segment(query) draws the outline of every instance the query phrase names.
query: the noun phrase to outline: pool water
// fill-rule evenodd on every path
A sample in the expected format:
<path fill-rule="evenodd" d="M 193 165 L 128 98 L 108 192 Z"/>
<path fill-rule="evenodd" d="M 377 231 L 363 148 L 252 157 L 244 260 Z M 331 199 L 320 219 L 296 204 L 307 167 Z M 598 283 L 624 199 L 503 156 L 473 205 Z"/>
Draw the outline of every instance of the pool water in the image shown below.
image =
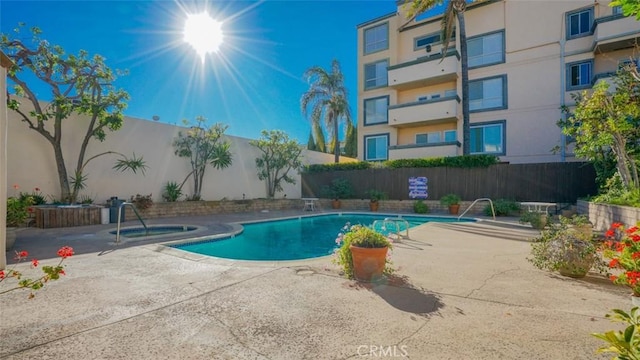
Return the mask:
<path fill-rule="evenodd" d="M 382 220 L 388 217 L 396 217 L 391 215 L 337 214 L 331 215 L 304 217 L 255 223 L 243 224 L 244 230 L 241 234 L 227 238 L 211 240 L 203 240 L 193 243 L 171 245 L 175 248 L 199 254 L 231 259 L 246 260 L 292 260 L 313 258 L 332 254 L 337 246 L 335 240 L 346 223 L 355 224 L 372 225 L 375 220 Z M 428 222 L 452 222 L 457 220 L 453 218 L 403 216 L 411 228 Z M 382 224 L 378 222 L 377 230 L 383 232 Z M 467 218 L 460 221 L 472 221 Z"/>

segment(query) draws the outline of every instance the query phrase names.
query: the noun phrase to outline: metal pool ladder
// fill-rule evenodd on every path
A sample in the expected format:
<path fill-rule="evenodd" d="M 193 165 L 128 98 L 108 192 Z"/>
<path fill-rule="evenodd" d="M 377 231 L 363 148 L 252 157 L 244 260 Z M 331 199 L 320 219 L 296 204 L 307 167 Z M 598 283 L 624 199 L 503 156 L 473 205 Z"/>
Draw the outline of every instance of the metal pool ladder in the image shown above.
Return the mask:
<path fill-rule="evenodd" d="M 116 243 L 117 244 L 119 244 L 120 238 L 121 218 L 122 208 L 127 205 L 131 207 L 139 220 L 142 224 L 145 230 L 145 235 L 148 235 L 149 230 L 143 219 L 142 219 L 133 203 L 127 202 L 123 202 L 123 203 L 119 205 L 118 209 L 117 222 Z"/>
<path fill-rule="evenodd" d="M 491 199 L 489 198 L 479 198 L 475 200 L 474 200 L 472 204 L 456 219 L 459 221 L 474 205 L 479 201 L 488 201 L 491 207 L 492 212 L 493 216 L 493 220 L 495 221 L 495 212 L 493 203 Z"/>

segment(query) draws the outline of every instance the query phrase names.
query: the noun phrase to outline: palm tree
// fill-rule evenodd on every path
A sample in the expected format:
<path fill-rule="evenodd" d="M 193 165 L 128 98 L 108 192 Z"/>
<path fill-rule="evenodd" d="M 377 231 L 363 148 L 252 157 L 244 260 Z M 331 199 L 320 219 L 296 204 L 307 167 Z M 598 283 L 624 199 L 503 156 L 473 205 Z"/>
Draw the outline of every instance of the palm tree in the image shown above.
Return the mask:
<path fill-rule="evenodd" d="M 449 0 L 441 22 L 443 51 L 441 56 L 445 57 L 452 38 L 456 18 L 458 22 L 458 36 L 460 43 L 461 69 L 462 101 L 463 129 L 463 154 L 466 155 L 470 154 L 470 131 L 469 108 L 469 81 L 468 68 L 467 41 L 464 14 L 468 2 L 464 0 Z M 413 0 L 408 13 L 409 20 L 401 26 L 401 28 L 409 24 L 418 15 L 438 5 L 444 4 L 445 0 Z"/>
<path fill-rule="evenodd" d="M 324 123 L 331 137 L 335 143 L 339 144 L 339 126 L 341 121 L 344 121 L 347 125 L 351 125 L 351 117 L 347 97 L 347 90 L 344 83 L 344 77 L 340 69 L 340 63 L 335 59 L 332 61 L 331 72 L 327 72 L 326 70 L 318 66 L 311 67 L 304 74 L 305 79 L 309 82 L 309 90 L 301 97 L 301 106 L 303 114 L 306 117 L 309 113 L 316 138 L 316 145 L 320 146 L 320 137 L 322 130 L 321 124 Z M 334 146 L 335 163 L 339 163 L 340 150 L 340 146 Z"/>

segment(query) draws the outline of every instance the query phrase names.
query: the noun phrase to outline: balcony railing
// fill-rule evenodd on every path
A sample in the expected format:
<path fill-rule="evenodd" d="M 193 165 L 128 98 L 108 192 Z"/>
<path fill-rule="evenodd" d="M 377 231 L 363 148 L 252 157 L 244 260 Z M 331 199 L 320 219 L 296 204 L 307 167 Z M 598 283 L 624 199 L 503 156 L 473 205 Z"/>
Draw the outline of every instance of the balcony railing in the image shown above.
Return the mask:
<path fill-rule="evenodd" d="M 594 34 L 594 52 L 607 52 L 625 48 L 633 47 L 636 41 L 640 40 L 640 27 L 638 22 L 633 16 L 627 17 L 619 15 L 613 15 L 596 19 L 594 25 L 595 29 Z"/>
<path fill-rule="evenodd" d="M 389 149 L 389 160 L 414 158 L 436 157 L 457 156 L 461 145 L 457 140 L 452 142 L 446 142 L 426 144 L 413 144 L 390 146 Z"/>
<path fill-rule="evenodd" d="M 420 58 L 416 60 L 395 65 L 388 67 L 388 86 L 401 90 L 412 88 L 420 87 L 452 80 L 457 78 L 458 65 L 460 57 L 456 50 L 448 52 L 444 59 L 441 54 L 436 54 Z"/>
<path fill-rule="evenodd" d="M 389 125 L 398 127 L 423 125 L 429 123 L 449 121 L 458 118 L 458 105 L 461 99 L 456 95 L 439 98 L 389 106 L 388 111 L 389 121 Z"/>

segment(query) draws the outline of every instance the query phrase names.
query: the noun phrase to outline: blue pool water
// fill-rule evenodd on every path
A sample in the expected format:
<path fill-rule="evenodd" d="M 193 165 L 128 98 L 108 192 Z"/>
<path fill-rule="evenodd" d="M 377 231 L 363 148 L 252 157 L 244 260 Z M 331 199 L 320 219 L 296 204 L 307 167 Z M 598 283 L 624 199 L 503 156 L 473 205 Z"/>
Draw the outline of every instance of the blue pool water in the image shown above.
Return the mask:
<path fill-rule="evenodd" d="M 332 215 L 305 217 L 256 223 L 243 224 L 244 230 L 241 234 L 232 237 L 220 239 L 199 241 L 194 243 L 171 245 L 175 248 L 200 254 L 230 259 L 247 260 L 292 260 L 313 258 L 332 254 L 336 246 L 335 239 L 346 223 L 370 225 L 376 220 L 382 220 L 387 217 L 396 217 L 391 215 L 336 214 Z M 403 217 L 411 227 L 423 224 L 427 222 L 452 222 L 458 220 L 450 218 L 409 216 Z M 468 218 L 460 221 L 473 221 Z"/>

